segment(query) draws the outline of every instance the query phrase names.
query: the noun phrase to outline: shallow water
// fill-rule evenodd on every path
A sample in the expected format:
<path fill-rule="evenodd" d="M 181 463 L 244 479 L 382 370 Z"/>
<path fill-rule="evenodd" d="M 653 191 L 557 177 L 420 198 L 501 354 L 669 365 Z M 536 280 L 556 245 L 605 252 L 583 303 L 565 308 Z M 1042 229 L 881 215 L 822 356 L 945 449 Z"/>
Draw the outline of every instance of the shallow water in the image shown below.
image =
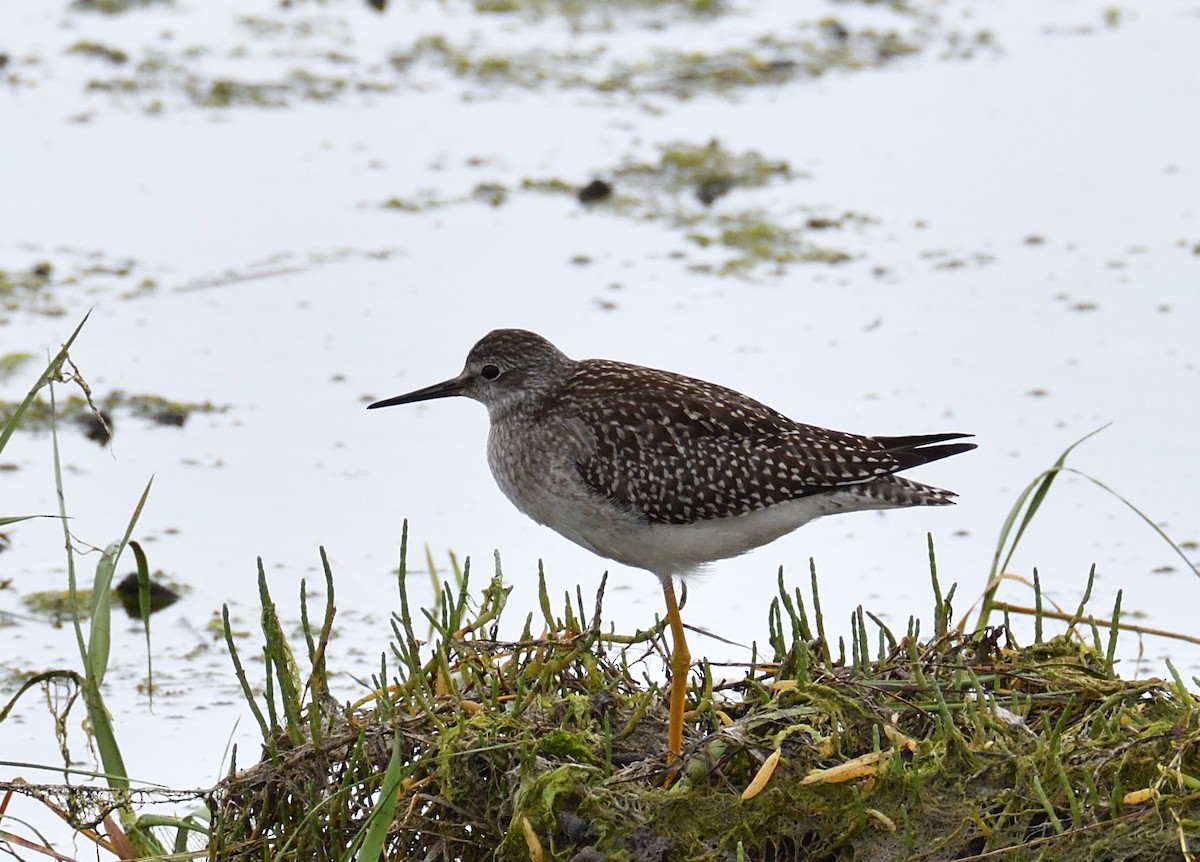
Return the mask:
<path fill-rule="evenodd" d="M 480 585 L 501 550 L 514 630 L 537 605 L 535 572 L 543 560 L 551 595 L 590 589 L 610 570 L 606 617 L 622 632 L 648 625 L 662 608 L 653 578 L 597 559 L 514 512 L 493 484 L 484 462 L 485 413 L 477 404 L 453 401 L 367 413 L 365 403 L 455 375 L 470 344 L 498 325 L 536 329 L 573 356 L 604 356 L 681 371 L 741 389 L 803 421 L 864 433 L 975 432 L 980 449 L 912 474 L 962 495 L 958 507 L 826 519 L 692 581 L 685 620 L 743 644 L 762 639 L 777 567 L 806 589 L 809 557 L 816 561 L 828 625 L 839 632 L 858 603 L 897 627 L 932 610 L 924 535 L 933 533 L 942 585 L 957 580 L 960 615 L 983 588 L 1001 524 L 1020 490 L 1074 441 L 1110 422 L 1068 462 L 1126 496 L 1199 561 L 1194 442 L 1200 411 L 1196 323 L 1200 316 L 1200 117 L 1195 5 L 1167 2 L 1106 18 L 1102 2 L 938 4 L 916 14 L 825 3 L 736 3 L 715 19 L 685 15 L 675 6 L 610 10 L 594 19 L 475 14 L 468 4 L 395 4 L 381 16 L 362 6 L 231 2 L 149 6 L 111 17 L 29 3 L 0 6 L 0 33 L 16 34 L 0 88 L 0 269 L 14 274 L 48 260 L 55 283 L 38 299 L 3 303 L 0 352 L 54 350 L 89 307 L 93 314 L 71 354 L 91 387 L 229 405 L 172 429 L 120 414 L 107 450 L 67 428 L 59 435 L 75 539 L 101 547 L 119 537 L 147 480 L 155 481 L 136 534 L 157 567 L 192 591 L 153 621 L 157 694 L 152 715 L 137 687 L 144 675 L 144 642 L 137 628 L 118 625 L 107 695 L 132 775 L 173 786 L 209 785 L 219 777 L 227 740 L 240 740 L 242 764 L 258 750 L 223 650 L 206 625 L 226 602 L 242 630 L 256 630 L 255 557 L 262 556 L 277 602 L 295 615 L 300 579 L 321 583 L 317 545 L 330 552 L 340 609 L 330 661 L 348 698 L 386 647 L 401 519 L 410 519 L 414 549 L 474 559 Z M 1093 562 L 1098 570 L 1093 612 L 1106 617 L 1117 591 L 1142 624 L 1193 634 L 1200 581 L 1146 524 L 1084 477 L 1064 475 L 1009 566 L 1073 611 Z M 734 86 L 674 77 L 652 61 L 665 50 L 771 52 L 767 34 L 795 54 L 823 15 L 902 34 L 918 51 L 878 65 Z M 787 161 L 792 174 L 700 206 L 688 190 L 645 190 L 619 171 L 679 143 L 700 147 L 715 138 L 725 150 Z M 21 595 L 64 586 L 61 528 L 48 519 L 5 528 L 12 545 L 0 555 L 0 611 L 24 614 Z M 3 452 L 4 515 L 56 510 L 48 436 L 18 433 Z M 835 249 L 849 262 L 749 261 L 717 239 L 739 217 L 794 229 L 824 217 L 841 226 L 801 231 L 802 250 Z M 6 671 L 77 664 L 71 631 L 24 619 L 3 630 Z M 45 707 L 30 697 L 0 728 L 0 759 L 55 763 L 56 749 Z M 1124 638 L 1125 673 L 1160 674 L 1167 656 L 1187 675 L 1200 670 L 1200 653 L 1169 640 Z M 524 179 L 579 184 L 608 176 L 635 200 L 585 209 L 570 195 L 521 189 Z M 437 35 L 462 51 L 466 70 L 425 54 L 397 71 L 420 37 Z M 749 651 L 694 636 L 694 654 L 745 662 Z M 84 40 L 126 51 L 124 65 L 69 50 Z M 2 384 L 3 398 L 19 398 L 39 371 L 36 362 Z M 212 108 L 204 100 L 249 91 L 259 101 Z M 480 58 L 510 57 L 507 74 L 486 76 Z M 89 763 L 76 709 L 71 753 Z M 1001 595 L 1031 605 L 1030 590 L 1010 582 Z M 0 775 L 54 780 L 28 768 L 0 767 Z M 627 89 L 610 86 L 619 68 L 638 70 Z M 427 579 L 417 577 L 413 599 L 429 602 Z"/>

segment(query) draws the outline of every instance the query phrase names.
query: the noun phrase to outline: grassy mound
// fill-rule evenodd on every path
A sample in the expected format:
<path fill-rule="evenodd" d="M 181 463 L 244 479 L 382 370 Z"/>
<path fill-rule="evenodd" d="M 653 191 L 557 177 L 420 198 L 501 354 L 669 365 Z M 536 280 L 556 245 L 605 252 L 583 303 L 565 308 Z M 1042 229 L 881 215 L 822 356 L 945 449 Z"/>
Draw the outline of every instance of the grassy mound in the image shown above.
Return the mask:
<path fill-rule="evenodd" d="M 1103 632 L 1081 613 L 1066 635 L 1018 649 L 1004 625 L 966 634 L 949 628 L 950 602 L 939 601 L 934 636 L 923 640 L 915 623 L 900 637 L 861 611 L 848 653 L 832 654 L 820 616 L 783 588 L 771 607 L 770 655 L 752 663 L 740 679 L 717 683 L 707 665 L 694 671 L 683 762 L 670 765 L 664 752 L 666 699 L 655 684 L 634 673 L 661 646 L 660 630 L 623 638 L 601 633 L 599 595 L 589 620 L 576 600 L 557 618 L 543 597 L 543 634 L 503 643 L 494 638 L 507 593 L 497 575 L 474 606 L 465 587 L 446 588 L 432 646 L 419 647 L 405 601 L 395 623 L 394 674 L 382 667 L 370 702 L 341 707 L 323 695 L 325 634 L 308 640 L 315 664 L 304 699 L 257 706 L 267 738 L 263 762 L 229 777 L 214 793 L 212 859 L 332 859 L 352 858 L 487 860 L 722 860 L 1181 859 L 1200 838 L 1200 710 L 1180 680 L 1121 681 L 1112 670 L 1114 629 Z M 293 666 L 264 590 L 270 690 L 299 696 L 305 685 L 278 683 Z"/>

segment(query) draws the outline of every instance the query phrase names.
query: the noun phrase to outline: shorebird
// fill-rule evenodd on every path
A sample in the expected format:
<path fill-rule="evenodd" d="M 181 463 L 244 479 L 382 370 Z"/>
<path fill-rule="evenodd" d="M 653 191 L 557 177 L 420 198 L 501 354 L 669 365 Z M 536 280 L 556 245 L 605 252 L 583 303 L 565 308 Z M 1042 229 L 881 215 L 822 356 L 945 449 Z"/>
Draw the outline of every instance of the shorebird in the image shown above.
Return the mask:
<path fill-rule="evenodd" d="M 862 436 L 801 424 L 731 388 L 674 373 L 603 359 L 572 360 L 539 334 L 517 329 L 498 329 L 484 336 L 469 352 L 462 372 L 449 380 L 371 404 L 369 409 L 461 395 L 484 403 L 489 415 L 488 463 L 499 488 L 521 512 L 602 557 L 651 572 L 661 581 L 672 638 L 668 756 L 673 763 L 681 755 L 684 705 L 690 660 L 673 581 L 714 561 L 733 557 L 772 541 L 821 516 L 839 512 L 951 504 L 956 494 L 899 477 L 898 472 L 976 448 L 960 433 L 901 436 Z"/>

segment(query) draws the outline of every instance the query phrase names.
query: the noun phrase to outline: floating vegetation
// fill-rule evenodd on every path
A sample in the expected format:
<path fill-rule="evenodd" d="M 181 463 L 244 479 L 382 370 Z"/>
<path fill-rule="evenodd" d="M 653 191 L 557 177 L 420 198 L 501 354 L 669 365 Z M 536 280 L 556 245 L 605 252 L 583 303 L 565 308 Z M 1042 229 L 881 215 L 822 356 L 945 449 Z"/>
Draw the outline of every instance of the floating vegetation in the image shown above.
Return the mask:
<path fill-rule="evenodd" d="M 834 71 L 855 71 L 873 68 L 919 52 L 932 43 L 946 44 L 945 55 L 962 58 L 968 51 L 991 46 L 990 34 L 967 35 L 942 29 L 936 15 L 905 8 L 891 13 L 896 27 L 860 26 L 834 17 L 799 23 L 789 30 L 759 36 L 742 45 L 711 52 L 695 50 L 683 51 L 665 45 L 637 59 L 613 56 L 604 43 L 581 49 L 576 47 L 499 50 L 491 45 L 454 41 L 440 34 L 420 37 L 409 46 L 388 56 L 392 67 L 405 76 L 414 75 L 420 65 L 432 66 L 493 90 L 497 84 L 526 88 L 556 87 L 639 97 L 661 95 L 685 100 L 707 93 L 730 95 L 749 88 L 780 85 L 800 78 L 816 78 Z M 489 7 L 488 12 L 526 12 L 549 4 L 506 2 Z M 613 29 L 613 15 L 592 15 L 585 19 L 596 22 L 592 29 Z M 573 25 L 589 29 L 583 18 L 573 17 Z M 720 16 L 704 15 L 715 24 Z M 638 4 L 606 4 L 628 8 Z M 705 4 L 709 13 L 717 4 Z"/>
<path fill-rule="evenodd" d="M 103 79 L 92 79 L 87 85 L 89 90 L 119 95 L 152 97 L 153 101 L 143 104 L 146 109 L 155 112 L 163 109 L 162 98 L 182 93 L 196 107 L 220 109 L 239 107 L 284 108 L 296 101 L 330 101 L 356 85 L 344 75 L 322 74 L 301 68 L 292 70 L 276 79 L 250 81 L 228 76 L 210 76 L 190 71 L 181 63 L 167 59 L 164 55 L 155 54 L 137 65 L 132 75 Z M 387 84 L 373 84 L 369 88 L 376 93 L 387 88 Z M 366 90 L 368 85 L 362 84 L 357 89 Z"/>
<path fill-rule="evenodd" d="M 736 5 L 720 0 L 473 0 L 473 4 L 439 4 L 444 19 L 424 19 L 413 42 L 398 49 L 360 48 L 357 43 L 364 21 L 348 11 L 320 4 L 284 4 L 268 14 L 229 14 L 227 49 L 176 45 L 167 35 L 154 47 L 113 46 L 84 38 L 67 51 L 122 66 L 123 75 L 88 80 L 86 88 L 152 113 L 189 106 L 211 109 L 286 107 L 298 103 L 437 86 L 449 75 L 464 84 L 463 98 L 483 98 L 506 89 L 575 89 L 620 99 L 689 99 L 711 93 L 733 98 L 745 91 L 828 74 L 871 69 L 932 48 L 943 58 L 962 59 L 993 46 L 991 33 L 965 31 L 943 23 L 944 12 L 935 5 L 862 3 L 870 9 L 844 9 L 845 4 L 829 4 L 840 15 L 817 17 L 812 13 L 774 31 L 742 35 L 735 44 L 723 37 L 718 50 L 680 49 L 676 40 L 650 37 L 633 55 L 615 50 L 612 35 L 621 31 L 662 32 L 675 22 L 702 32 L 719 26 Z M 518 15 L 525 31 L 542 33 L 533 43 L 510 39 L 495 26 L 462 37 L 458 21 L 472 10 L 485 20 Z M 170 6 L 172 0 L 74 0 L 72 11 L 115 15 L 154 5 Z"/>
<path fill-rule="evenodd" d="M 111 287 L 114 280 L 120 280 L 127 289 L 124 295 L 129 296 L 153 290 L 158 284 L 149 276 L 136 277 L 140 268 L 135 261 L 128 259 L 107 260 L 95 253 L 56 249 L 54 262 L 47 260 L 39 261 L 23 269 L 11 270 L 0 269 L 0 311 L 11 313 L 22 312 L 58 317 L 67 311 L 59 299 L 63 287 L 82 288 L 88 292 L 106 290 Z"/>
<path fill-rule="evenodd" d="M 143 394 L 128 394 L 118 390 L 99 398 L 73 394 L 66 398 L 59 398 L 53 411 L 49 402 L 39 397 L 29 403 L 23 415 L 20 430 L 40 432 L 48 431 L 53 422 L 76 424 L 86 436 L 101 444 L 107 444 L 115 429 L 114 416 L 123 414 L 133 418 L 145 420 L 156 426 L 182 427 L 193 414 L 220 414 L 230 409 L 228 405 L 217 405 L 210 401 L 198 402 L 182 402 L 155 395 Z M 10 421 L 23 402 L 0 401 L 0 427 Z"/>
<path fill-rule="evenodd" d="M 759 188 L 776 179 L 783 181 L 793 178 L 787 161 L 769 159 L 754 150 L 737 153 L 727 149 L 716 138 L 703 146 L 677 142 L 663 146 L 657 163 L 627 162 L 614 172 L 619 180 L 647 183 L 674 194 L 692 193 L 702 203 L 707 205 L 736 188 Z"/>
<path fill-rule="evenodd" d="M 752 192 L 776 182 L 788 182 L 798 177 L 785 160 L 772 159 L 752 150 L 735 153 L 716 140 L 700 145 L 677 142 L 662 146 L 657 161 L 630 160 L 602 174 L 609 178 L 578 187 L 556 179 L 525 180 L 524 190 L 573 195 L 585 204 L 640 221 L 663 220 L 679 230 L 695 248 L 722 253 L 718 261 L 689 263 L 690 270 L 721 275 L 747 275 L 767 265 L 774 274 L 782 273 L 788 265 L 800 263 L 838 264 L 852 259 L 851 254 L 826 243 L 817 244 L 808 238 L 811 233 L 863 227 L 873 222 L 869 217 L 852 213 L 835 215 L 807 210 L 785 216 L 772 215 L 757 207 L 735 208 L 743 196 L 735 193 Z"/>
<path fill-rule="evenodd" d="M 415 197 L 392 196 L 381 203 L 381 208 L 416 214 L 433 208 L 478 201 L 498 208 L 508 202 L 516 191 L 572 196 L 581 204 L 607 213 L 643 221 L 661 220 L 685 232 L 686 239 L 697 248 L 725 253 L 718 263 L 692 263 L 691 270 L 722 275 L 746 275 L 766 265 L 777 275 L 792 263 L 839 264 L 853 259 L 847 251 L 809 241 L 808 234 L 864 227 L 873 220 L 855 212 L 833 215 L 805 210 L 785 221 L 777 220 L 763 210 L 754 208 L 730 212 L 735 193 L 758 190 L 776 182 L 787 182 L 797 177 L 786 161 L 769 158 L 753 150 L 733 152 L 714 139 L 701 146 L 677 141 L 660 147 L 657 161 L 628 160 L 585 183 L 576 184 L 560 178 L 526 178 L 516 190 L 499 183 L 480 183 L 468 194 L 446 200 L 428 192 Z"/>
<path fill-rule="evenodd" d="M 527 17 L 541 18 L 552 15 L 567 17 L 575 27 L 585 26 L 593 22 L 597 27 L 611 22 L 614 16 L 635 14 L 639 12 L 673 12 L 685 15 L 697 15 L 712 16 L 727 11 L 729 3 L 724 0 L 472 0 L 476 12 L 488 14 L 521 14 Z"/>
<path fill-rule="evenodd" d="M 628 160 L 585 183 L 576 184 L 560 178 L 526 178 L 517 189 L 496 182 L 478 183 L 470 193 L 453 198 L 440 198 L 429 191 L 416 196 L 392 196 L 379 204 L 382 208 L 407 213 L 421 213 L 434 208 L 472 202 L 498 207 L 508 203 L 516 191 L 571 196 L 584 206 L 597 208 L 604 212 L 641 221 L 661 220 L 686 231 L 688 241 L 700 248 L 727 252 L 721 263 L 694 263 L 691 269 L 721 275 L 746 274 L 765 264 L 778 273 L 791 263 L 841 263 L 851 259 L 850 253 L 806 240 L 810 232 L 860 228 L 872 220 L 850 212 L 835 216 L 805 211 L 785 225 L 758 208 L 729 212 L 734 193 L 761 189 L 776 181 L 787 182 L 796 176 L 786 161 L 769 158 L 753 150 L 733 152 L 714 139 L 701 146 L 677 141 L 660 147 L 657 161 Z"/>
<path fill-rule="evenodd" d="M 0 308 L 9 312 L 20 310 L 50 315 L 57 315 L 63 313 L 62 308 L 52 299 L 50 291 L 52 286 L 53 266 L 48 262 L 40 262 L 24 270 L 13 272 L 0 270 Z"/>
<path fill-rule="evenodd" d="M 111 15 L 123 14 L 132 10 L 155 5 L 171 5 L 174 0 L 74 0 L 70 8 L 75 11 L 94 12 Z"/>
<path fill-rule="evenodd" d="M 129 59 L 128 54 L 122 50 L 99 43 L 85 40 L 81 40 L 75 43 L 68 49 L 68 53 L 77 54 L 97 58 L 116 65 L 125 64 Z"/>
<path fill-rule="evenodd" d="M 226 108 L 237 105 L 245 105 L 261 107 L 285 107 L 292 98 L 311 101 L 326 101 L 336 98 L 349 85 L 345 78 L 331 76 L 324 76 L 304 70 L 294 70 L 281 80 L 263 83 L 255 83 L 223 78 L 208 81 L 200 78 L 189 78 L 186 89 L 193 102 L 201 107 Z"/>
<path fill-rule="evenodd" d="M 719 231 L 715 236 L 697 232 L 690 233 L 687 238 L 704 249 L 716 243 L 732 251 L 734 255 L 726 259 L 716 270 L 720 275 L 743 272 L 762 264 L 773 264 L 778 272 L 786 264 L 800 262 L 843 263 L 852 259 L 846 252 L 804 244 L 801 231 L 784 227 L 771 222 L 763 214 L 745 213 L 729 217 L 722 217 L 717 224 Z M 698 265 L 692 269 L 702 269 L 705 265 Z"/>
<path fill-rule="evenodd" d="M 73 597 L 70 590 L 52 590 L 32 592 L 21 597 L 22 604 L 31 614 L 48 619 L 57 627 L 74 616 L 84 619 L 91 617 L 93 602 L 92 588 L 77 588 Z M 150 612 L 157 612 L 175 603 L 188 588 L 168 579 L 162 571 L 156 571 L 150 574 L 147 588 Z M 131 619 L 141 619 L 138 573 L 130 573 L 111 589 L 120 605 Z"/>
<path fill-rule="evenodd" d="M 425 201 L 415 201 L 410 199 L 393 196 L 382 203 L 381 208 L 410 213 L 420 212 L 434 206 L 440 206 L 441 204 L 435 200 Z"/>

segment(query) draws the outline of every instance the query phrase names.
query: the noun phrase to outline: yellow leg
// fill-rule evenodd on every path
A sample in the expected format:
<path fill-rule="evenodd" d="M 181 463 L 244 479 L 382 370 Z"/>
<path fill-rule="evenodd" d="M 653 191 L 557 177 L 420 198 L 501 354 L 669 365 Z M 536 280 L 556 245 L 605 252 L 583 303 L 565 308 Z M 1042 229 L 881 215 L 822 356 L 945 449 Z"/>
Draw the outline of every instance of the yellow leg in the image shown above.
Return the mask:
<path fill-rule="evenodd" d="M 682 750 L 683 721 L 687 684 L 687 679 L 691 657 L 687 647 L 684 630 L 674 589 L 672 577 L 661 577 L 667 608 L 667 615 L 672 635 L 672 640 L 669 725 L 668 726 L 668 762 L 675 762 L 680 758 Z"/>

